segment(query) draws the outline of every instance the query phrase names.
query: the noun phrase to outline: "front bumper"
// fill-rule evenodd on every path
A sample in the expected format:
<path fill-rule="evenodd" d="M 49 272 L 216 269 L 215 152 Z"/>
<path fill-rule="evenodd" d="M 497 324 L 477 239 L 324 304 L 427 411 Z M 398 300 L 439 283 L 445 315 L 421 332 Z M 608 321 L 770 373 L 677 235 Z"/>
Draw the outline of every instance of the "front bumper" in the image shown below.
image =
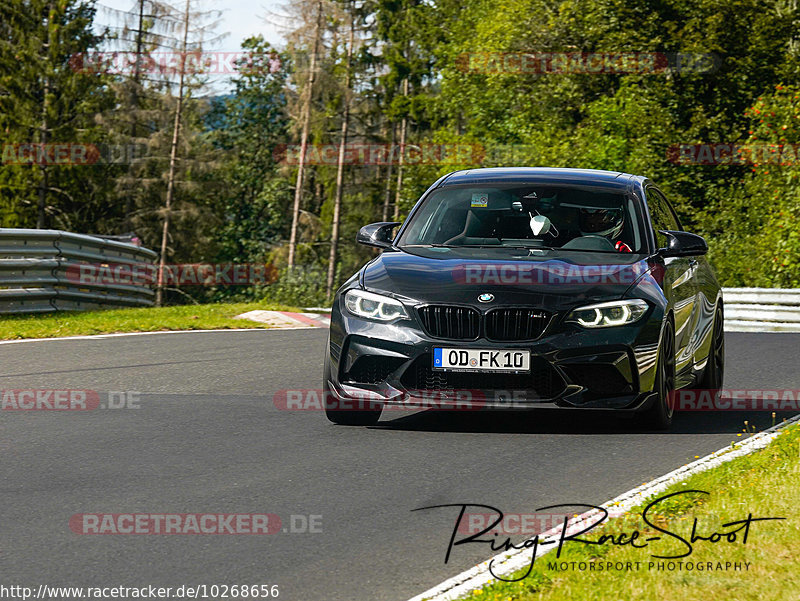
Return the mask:
<path fill-rule="evenodd" d="M 470 341 L 443 340 L 429 336 L 414 317 L 389 324 L 378 323 L 357 318 L 344 311 L 335 302 L 332 313 L 325 386 L 336 396 L 343 400 L 368 398 L 380 404 L 409 407 L 520 409 L 547 407 L 636 410 L 648 403 L 653 389 L 662 315 L 656 307 L 638 322 L 625 326 L 591 330 L 560 322 L 560 315 L 555 315 L 539 339 L 522 342 L 497 342 L 482 338 Z M 531 374 L 507 373 L 465 373 L 434 370 L 432 364 L 433 348 L 527 349 L 531 352 Z"/>

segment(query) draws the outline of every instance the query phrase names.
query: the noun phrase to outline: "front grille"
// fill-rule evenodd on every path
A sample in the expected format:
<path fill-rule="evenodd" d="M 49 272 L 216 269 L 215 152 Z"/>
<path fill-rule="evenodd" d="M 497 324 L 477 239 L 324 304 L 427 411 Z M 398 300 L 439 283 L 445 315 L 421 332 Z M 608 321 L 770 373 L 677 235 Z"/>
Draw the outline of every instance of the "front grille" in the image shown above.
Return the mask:
<path fill-rule="evenodd" d="M 367 384 L 377 384 L 383 381 L 403 363 L 406 359 L 395 357 L 387 357 L 376 355 L 369 355 L 358 358 L 351 368 L 345 375 L 345 381 Z"/>
<path fill-rule="evenodd" d="M 535 339 L 541 335 L 548 321 L 548 314 L 538 310 L 518 308 L 502 308 L 490 310 L 485 318 L 486 337 L 491 340 L 504 341 L 518 341 Z"/>
<path fill-rule="evenodd" d="M 428 334 L 432 337 L 455 340 L 473 340 L 479 337 L 480 331 L 480 315 L 477 310 L 465 307 L 432 305 L 419 308 L 418 310 L 423 326 Z"/>
<path fill-rule="evenodd" d="M 484 334 L 488 339 L 498 341 L 520 341 L 537 339 L 542 334 L 549 320 L 549 315 L 545 312 L 536 309 L 520 308 L 504 308 L 492 309 L 484 317 L 475 309 L 457 306 L 437 305 L 429 305 L 418 309 L 423 327 L 431 337 L 454 340 L 476 340 L 481 334 L 481 328 L 483 323 Z"/>
<path fill-rule="evenodd" d="M 482 390 L 527 391 L 534 398 L 547 399 L 557 397 L 566 387 L 564 380 L 546 360 L 536 357 L 531 357 L 531 374 L 521 374 L 468 372 L 455 372 L 434 370 L 432 366 L 432 355 L 423 353 L 405 372 L 400 380 L 407 390 L 435 391 Z"/>

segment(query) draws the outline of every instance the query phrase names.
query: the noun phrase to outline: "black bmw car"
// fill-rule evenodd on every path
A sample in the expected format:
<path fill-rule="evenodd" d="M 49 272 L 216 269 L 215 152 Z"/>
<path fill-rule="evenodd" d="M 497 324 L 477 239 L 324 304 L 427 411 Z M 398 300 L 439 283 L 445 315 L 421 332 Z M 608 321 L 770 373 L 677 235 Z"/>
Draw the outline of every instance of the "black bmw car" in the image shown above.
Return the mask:
<path fill-rule="evenodd" d="M 522 408 L 552 407 L 602 409 L 633 413 L 652 428 L 667 428 L 672 422 L 674 390 L 689 387 L 718 390 L 722 385 L 724 365 L 723 303 L 721 289 L 705 257 L 708 247 L 702 237 L 684 231 L 666 196 L 646 177 L 608 171 L 537 168 L 494 168 L 453 172 L 439 179 L 422 196 L 404 223 L 377 223 L 361 228 L 357 241 L 384 250 L 344 284 L 334 299 L 324 373 L 328 419 L 339 424 L 364 425 L 375 424 L 385 406 L 417 407 L 433 396 L 439 407 L 464 408 L 464 398 L 480 404 L 481 408 Z"/>

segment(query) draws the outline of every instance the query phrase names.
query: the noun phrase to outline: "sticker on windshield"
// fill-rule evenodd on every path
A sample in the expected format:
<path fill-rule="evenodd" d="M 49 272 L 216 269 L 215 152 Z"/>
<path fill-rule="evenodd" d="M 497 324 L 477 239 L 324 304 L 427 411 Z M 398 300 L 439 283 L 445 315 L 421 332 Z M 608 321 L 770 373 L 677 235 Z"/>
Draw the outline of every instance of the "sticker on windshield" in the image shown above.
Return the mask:
<path fill-rule="evenodd" d="M 484 207 L 484 208 L 488 206 L 488 193 L 473 193 L 471 199 L 471 207 Z"/>

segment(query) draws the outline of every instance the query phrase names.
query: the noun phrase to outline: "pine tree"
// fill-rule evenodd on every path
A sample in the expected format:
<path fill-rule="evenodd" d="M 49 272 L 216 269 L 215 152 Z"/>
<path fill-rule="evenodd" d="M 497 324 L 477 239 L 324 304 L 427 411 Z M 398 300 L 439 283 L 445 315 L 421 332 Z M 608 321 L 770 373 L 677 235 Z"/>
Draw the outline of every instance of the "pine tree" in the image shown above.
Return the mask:
<path fill-rule="evenodd" d="M 84 157 L 89 145 L 101 143 L 105 132 L 95 123 L 95 116 L 112 104 L 112 98 L 106 86 L 107 78 L 103 75 L 76 68 L 76 59 L 96 48 L 103 39 L 92 31 L 94 12 L 93 3 L 81 0 L 7 0 L 0 4 L 0 128 L 3 136 L 5 165 L 0 174 L 2 224 L 42 228 L 50 226 L 79 229 L 91 228 L 92 216 L 103 212 L 108 184 L 100 171 L 85 163 L 90 160 Z M 59 161 L 53 154 L 54 143 L 75 152 L 76 160 Z M 19 145 L 35 145 L 34 157 L 27 159 L 18 155 Z"/>

